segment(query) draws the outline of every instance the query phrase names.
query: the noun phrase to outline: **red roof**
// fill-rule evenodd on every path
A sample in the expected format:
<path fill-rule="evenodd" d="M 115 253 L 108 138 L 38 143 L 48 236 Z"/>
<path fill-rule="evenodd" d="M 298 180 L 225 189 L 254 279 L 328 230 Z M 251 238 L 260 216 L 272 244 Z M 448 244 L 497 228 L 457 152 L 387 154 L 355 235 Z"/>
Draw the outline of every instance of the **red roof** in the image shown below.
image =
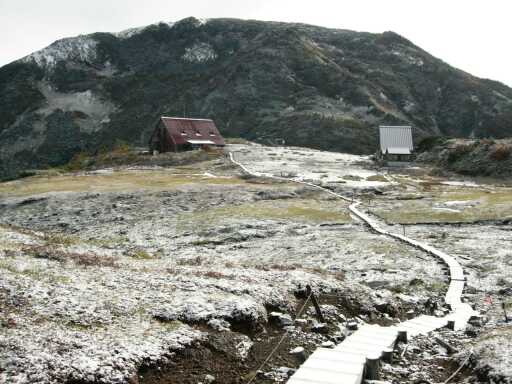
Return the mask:
<path fill-rule="evenodd" d="M 168 133 L 172 138 L 175 144 L 178 145 L 189 143 L 196 144 L 211 144 L 223 146 L 225 145 L 224 141 L 213 121 L 209 119 L 196 119 L 172 117 L 162 117 L 161 119 Z"/>

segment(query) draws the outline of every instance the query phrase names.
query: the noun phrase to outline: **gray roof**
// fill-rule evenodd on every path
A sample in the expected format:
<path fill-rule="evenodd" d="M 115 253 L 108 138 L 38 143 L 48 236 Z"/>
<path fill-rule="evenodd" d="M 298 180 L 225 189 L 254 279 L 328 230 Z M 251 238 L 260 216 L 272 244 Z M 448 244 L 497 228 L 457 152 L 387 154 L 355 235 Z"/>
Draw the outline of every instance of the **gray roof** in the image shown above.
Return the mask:
<path fill-rule="evenodd" d="M 411 153 L 413 150 L 412 129 L 411 126 L 379 126 L 380 140 L 380 148 L 382 153 L 398 154 L 402 154 Z"/>

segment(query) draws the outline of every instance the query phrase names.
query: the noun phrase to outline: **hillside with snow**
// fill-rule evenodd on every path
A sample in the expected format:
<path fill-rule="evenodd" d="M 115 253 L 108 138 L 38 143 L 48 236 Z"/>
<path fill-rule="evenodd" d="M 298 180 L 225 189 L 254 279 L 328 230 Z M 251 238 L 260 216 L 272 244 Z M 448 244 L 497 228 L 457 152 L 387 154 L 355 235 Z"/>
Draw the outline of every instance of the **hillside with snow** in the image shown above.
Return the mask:
<path fill-rule="evenodd" d="M 27 169 L 56 166 L 65 163 L 76 153 L 96 151 L 121 140 L 137 146 L 145 146 L 157 117 L 161 115 L 182 115 L 213 118 L 224 136 L 242 137 L 264 143 L 284 138 L 288 144 L 315 148 L 368 154 L 376 150 L 378 124 L 410 124 L 414 126 L 416 139 L 432 135 L 464 137 L 504 137 L 512 134 L 512 90 L 500 83 L 480 79 L 450 66 L 393 32 L 378 34 L 331 29 L 301 24 L 223 19 L 202 20 L 189 18 L 176 22 L 164 22 L 115 33 L 98 33 L 63 39 L 0 69 L 0 178 L 14 178 Z"/>

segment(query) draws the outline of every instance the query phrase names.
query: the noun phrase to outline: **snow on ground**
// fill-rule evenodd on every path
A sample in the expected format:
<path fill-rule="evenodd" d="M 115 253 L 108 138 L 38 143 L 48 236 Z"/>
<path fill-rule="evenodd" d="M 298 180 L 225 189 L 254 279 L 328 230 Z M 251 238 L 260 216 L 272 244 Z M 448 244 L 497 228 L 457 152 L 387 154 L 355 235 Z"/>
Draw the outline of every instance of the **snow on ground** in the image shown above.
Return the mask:
<path fill-rule="evenodd" d="M 182 58 L 185 61 L 193 63 L 203 63 L 212 61 L 216 60 L 218 56 L 211 44 L 203 42 L 193 44 L 189 47 L 185 48 L 185 52 Z"/>
<path fill-rule="evenodd" d="M 241 145 L 231 145 L 230 149 L 235 153 L 235 158 L 251 169 L 261 173 L 265 173 L 276 176 L 296 177 L 301 180 L 313 180 L 325 183 L 338 183 L 352 188 L 382 187 L 390 184 L 383 175 L 372 169 L 372 163 L 368 156 L 345 154 L 303 148 L 287 147 L 268 147 L 256 145 L 247 146 Z"/>
<path fill-rule="evenodd" d="M 70 60 L 82 62 L 90 62 L 94 61 L 97 55 L 96 47 L 98 42 L 89 36 L 81 35 L 76 37 L 66 38 L 58 40 L 47 47 L 33 53 L 21 59 L 23 62 L 34 62 L 41 67 L 47 69 L 54 69 L 57 63 L 57 62 Z"/>
<path fill-rule="evenodd" d="M 170 28 L 174 27 L 175 22 L 169 21 L 161 21 L 156 23 L 148 25 L 137 27 L 126 29 L 119 32 L 113 32 L 112 34 L 121 39 L 126 39 L 138 34 L 142 32 L 149 27 L 154 26 L 163 25 L 161 24 L 166 25 Z"/>
<path fill-rule="evenodd" d="M 372 233 L 347 214 L 347 203 L 320 191 L 292 183 L 280 183 L 244 178 L 224 159 L 213 164 L 172 169 L 88 172 L 46 180 L 30 178 L 20 181 L 17 189 L 8 188 L 9 196 L 1 199 L 0 222 L 16 227 L 0 227 L 0 322 L 0 362 L 0 378 L 8 382 L 58 382 L 64 378 L 120 383 L 149 361 L 172 358 L 172 352 L 204 337 L 205 327 L 226 329 L 241 322 L 249 327 L 267 323 L 268 309 L 291 313 L 297 306 L 296 294 L 308 283 L 318 292 L 330 295 L 341 291 L 365 321 L 394 322 L 410 308 L 416 311 L 428 299 L 442 297 L 447 286 L 440 267 L 421 251 Z M 293 148 L 232 145 L 236 157 L 256 171 L 335 185 L 338 192 L 350 194 L 371 187 L 380 187 L 385 192 L 364 209 L 401 208 L 402 202 L 422 201 L 422 192 L 409 184 L 402 184 L 374 169 L 367 157 Z M 469 270 L 470 301 L 481 303 L 485 294 L 509 285 L 509 248 L 507 226 L 450 226 L 408 225 L 407 236 L 428 242 L 453 255 Z M 484 204 L 473 192 L 468 198 L 441 196 L 431 208 L 464 210 Z M 506 192 L 500 191 L 489 202 L 506 201 Z M 247 356 L 251 341 L 240 347 L 240 357 Z M 402 227 L 381 223 L 390 230 L 401 231 Z M 67 193 L 47 192 L 50 185 Z M 94 183 L 97 191 L 89 191 L 87 179 Z M 403 197 L 420 200 L 398 200 Z M 340 312 L 348 318 L 351 312 Z"/>
<path fill-rule="evenodd" d="M 476 369 L 485 374 L 490 380 L 490 382 L 509 382 L 512 375 L 512 326 L 508 325 L 484 333 L 473 343 L 474 347 L 473 350 Z M 505 381 L 507 377 L 509 381 Z"/>
<path fill-rule="evenodd" d="M 512 196 L 510 188 L 491 184 L 483 185 L 472 180 L 455 181 L 429 177 L 414 172 L 415 176 L 391 170 L 386 178 L 395 182 L 393 189 L 387 189 L 384 195 L 374 197 L 370 204 L 365 202 L 366 209 L 388 219 L 387 223 L 380 220 L 382 226 L 391 231 L 399 232 L 406 227 L 397 227 L 395 223 L 431 222 L 431 225 L 408 225 L 406 231 L 408 236 L 431 244 L 457 258 L 468 274 L 464 298 L 475 305 L 488 321 L 482 329 L 471 325 L 460 339 L 465 339 L 466 345 L 461 345 L 463 360 L 473 347 L 466 344 L 474 339 L 473 366 L 478 374 L 498 382 L 509 382 L 512 374 L 512 361 L 510 357 L 510 326 L 505 326 L 502 304 L 508 305 L 510 311 L 512 300 L 512 256 L 510 244 L 511 225 L 510 220 Z M 314 151 L 273 148 L 241 147 L 236 158 L 256 171 L 279 176 L 281 173 L 293 176 L 299 179 L 328 180 L 332 182 L 347 174 L 361 175 L 356 168 L 367 167 L 363 159 L 346 158 L 343 171 L 332 168 L 332 162 L 337 160 L 337 154 L 325 154 Z M 411 268 L 396 260 L 392 264 L 403 271 Z M 412 372 L 401 368 L 392 367 L 396 374 L 400 368 L 408 377 Z M 371 258 L 378 265 L 386 264 L 375 255 Z M 325 166 L 321 160 L 331 157 L 331 164 Z M 345 187 L 356 185 L 347 183 L 338 187 L 339 193 Z M 418 272 L 410 270 L 412 277 Z M 307 158 L 315 159 L 309 164 Z M 457 225 L 449 224 L 458 221 Z"/>
<path fill-rule="evenodd" d="M 23 179 L 23 189 L 14 189 L 1 201 L 0 222 L 16 226 L 0 227 L 0 319 L 5 325 L 0 328 L 0 378 L 9 383 L 35 382 L 55 383 L 70 379 L 111 383 L 125 381 L 143 364 L 172 357 L 172 352 L 202 338 L 203 329 L 196 329 L 195 324 L 215 324 L 220 321 L 252 327 L 267 323 L 267 307 L 291 313 L 297 305 L 296 294 L 309 282 L 317 292 L 328 294 L 339 292 L 360 312 L 360 319 L 392 322 L 436 292 L 444 290 L 440 268 L 420 252 L 388 239 L 369 233 L 361 223 L 352 221 L 346 211 L 347 204 L 324 193 L 291 183 L 274 184 L 237 178 L 231 165 L 221 162 L 209 167 L 188 167 L 159 178 L 161 170 L 109 171 L 105 174 L 82 173 L 72 177 L 56 176 L 55 183 L 45 179 L 45 190 L 52 185 L 65 193 L 48 192 L 30 197 L 31 183 L 41 183 L 41 178 Z M 313 153 L 316 159 L 305 167 L 308 176 L 314 177 L 316 167 L 332 169 L 336 176 L 367 171 L 357 162 L 365 160 L 358 157 L 303 150 L 292 163 L 300 170 L 303 153 Z M 158 189 L 144 189 L 141 185 L 125 182 L 135 176 L 158 183 Z M 95 180 L 97 192 L 76 188 L 88 184 L 86 179 Z M 351 170 L 339 172 L 337 159 L 342 159 Z M 275 172 L 271 161 L 263 158 L 262 165 Z M 101 183 L 109 183 L 109 189 L 100 188 Z M 240 353 L 247 356 L 245 346 Z M 260 152 L 250 155 L 259 158 Z"/>

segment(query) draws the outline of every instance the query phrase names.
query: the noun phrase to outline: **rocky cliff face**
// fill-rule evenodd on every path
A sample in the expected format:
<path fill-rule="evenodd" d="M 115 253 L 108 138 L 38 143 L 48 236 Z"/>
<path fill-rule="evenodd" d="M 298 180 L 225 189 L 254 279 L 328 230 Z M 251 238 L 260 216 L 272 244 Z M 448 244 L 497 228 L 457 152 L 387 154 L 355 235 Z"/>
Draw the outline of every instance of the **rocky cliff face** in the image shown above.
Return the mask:
<path fill-rule="evenodd" d="M 479 79 L 449 66 L 395 33 L 372 34 L 295 24 L 225 19 L 199 20 L 191 18 L 174 23 L 163 23 L 116 33 L 99 33 L 60 40 L 40 51 L 0 68 L 0 177 L 15 177 L 22 169 L 63 164 L 76 152 L 97 150 L 120 139 L 136 145 L 145 145 L 157 117 L 163 114 L 213 118 L 225 136 L 239 136 L 263 142 L 283 137 L 290 144 L 332 150 L 369 153 L 376 149 L 378 124 L 414 124 L 417 137 L 432 135 L 502 137 L 512 134 L 512 90 L 500 83 Z"/>

